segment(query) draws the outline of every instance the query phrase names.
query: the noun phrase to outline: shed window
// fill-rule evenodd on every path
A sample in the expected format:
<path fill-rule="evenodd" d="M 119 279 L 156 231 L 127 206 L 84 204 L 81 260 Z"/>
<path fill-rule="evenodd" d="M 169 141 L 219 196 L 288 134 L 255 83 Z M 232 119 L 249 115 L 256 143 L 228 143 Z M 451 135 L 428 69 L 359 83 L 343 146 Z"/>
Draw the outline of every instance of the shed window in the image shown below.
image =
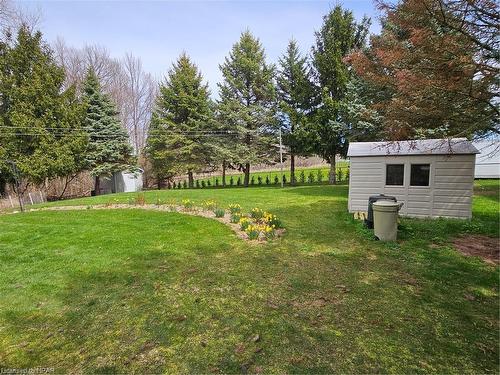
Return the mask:
<path fill-rule="evenodd" d="M 430 168 L 430 164 L 412 164 L 411 167 L 411 172 L 410 185 L 413 186 L 429 186 Z"/>
<path fill-rule="evenodd" d="M 386 185 L 398 186 L 402 186 L 404 183 L 404 164 L 387 164 L 386 167 Z"/>

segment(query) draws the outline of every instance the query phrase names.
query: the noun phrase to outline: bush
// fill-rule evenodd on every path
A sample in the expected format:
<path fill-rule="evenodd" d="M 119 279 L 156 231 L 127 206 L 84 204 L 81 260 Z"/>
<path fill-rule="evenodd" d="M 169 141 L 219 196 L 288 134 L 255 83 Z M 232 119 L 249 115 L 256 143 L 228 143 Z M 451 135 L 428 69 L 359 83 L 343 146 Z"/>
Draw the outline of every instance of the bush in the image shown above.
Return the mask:
<path fill-rule="evenodd" d="M 177 189 L 181 189 L 181 186 L 180 181 L 177 186 Z"/>
<path fill-rule="evenodd" d="M 231 214 L 238 213 L 242 212 L 241 211 L 241 206 L 238 204 L 230 204 L 228 207 L 229 210 Z"/>
<path fill-rule="evenodd" d="M 240 186 L 241 184 L 241 179 L 240 175 L 237 179 L 237 186 Z"/>
<path fill-rule="evenodd" d="M 215 186 L 218 187 L 219 185 L 219 181 L 217 177 L 215 180 Z"/>
<path fill-rule="evenodd" d="M 201 182 L 201 187 L 204 188 L 206 187 L 206 183 L 203 179 Z"/>
<path fill-rule="evenodd" d="M 251 220 L 247 217 L 241 217 L 238 222 L 241 230 L 245 231 L 250 224 L 251 226 Z"/>
<path fill-rule="evenodd" d="M 138 205 L 143 206 L 145 203 L 145 195 L 142 193 L 140 193 L 140 195 L 139 193 L 135 199 L 135 204 Z"/>
<path fill-rule="evenodd" d="M 279 177 L 276 175 L 275 174 L 274 180 L 274 184 L 278 184 L 279 182 Z"/>
<path fill-rule="evenodd" d="M 221 208 L 215 208 L 213 211 L 215 215 L 215 217 L 220 218 L 224 217 L 225 213 L 225 210 Z"/>
<path fill-rule="evenodd" d="M 270 180 L 269 176 L 266 176 L 266 185 L 269 185 L 270 184 Z"/>
<path fill-rule="evenodd" d="M 251 178 L 250 184 L 253 185 L 255 184 L 255 179 L 253 175 Z"/>
<path fill-rule="evenodd" d="M 321 183 L 323 179 L 323 174 L 321 170 L 318 170 L 317 173 L 317 182 Z"/>
<path fill-rule="evenodd" d="M 176 187 L 176 183 L 177 182 L 173 181 L 172 186 L 173 189 L 177 188 Z"/>
<path fill-rule="evenodd" d="M 253 219 L 257 220 L 261 220 L 264 214 L 264 211 L 259 208 L 253 208 L 250 213 L 250 215 Z"/>
<path fill-rule="evenodd" d="M 210 187 L 211 185 L 211 181 L 209 180 L 207 180 L 207 186 Z"/>
<path fill-rule="evenodd" d="M 242 218 L 242 214 L 238 212 L 236 213 L 231 213 L 230 218 L 230 222 L 233 223 L 239 223 Z"/>
<path fill-rule="evenodd" d="M 190 210 L 194 208 L 194 201 L 193 201 L 189 199 L 183 199 L 181 203 L 185 210 Z"/>
<path fill-rule="evenodd" d="M 299 180 L 301 183 L 305 183 L 306 178 L 305 176 L 305 172 L 302 170 L 300 173 Z"/>
<path fill-rule="evenodd" d="M 200 188 L 200 184 L 199 180 L 196 180 L 195 185 L 196 188 Z"/>
<path fill-rule="evenodd" d="M 186 189 L 188 185 L 186 181 L 187 180 L 184 180 L 182 186 L 183 184 L 183 188 Z"/>
<path fill-rule="evenodd" d="M 230 178 L 229 184 L 230 182 L 230 186 L 233 186 L 234 184 L 234 179 L 232 175 Z"/>
<path fill-rule="evenodd" d="M 342 181 L 343 177 L 343 172 L 342 168 L 339 168 L 337 172 L 337 181 L 340 182 Z"/>
<path fill-rule="evenodd" d="M 287 182 L 287 180 L 286 175 L 284 175 L 282 176 L 283 184 L 286 184 Z"/>
<path fill-rule="evenodd" d="M 313 183 L 314 181 L 314 175 L 312 171 L 311 171 L 308 176 L 308 183 Z"/>
<path fill-rule="evenodd" d="M 262 176 L 258 176 L 257 178 L 258 182 L 258 185 L 262 185 Z"/>

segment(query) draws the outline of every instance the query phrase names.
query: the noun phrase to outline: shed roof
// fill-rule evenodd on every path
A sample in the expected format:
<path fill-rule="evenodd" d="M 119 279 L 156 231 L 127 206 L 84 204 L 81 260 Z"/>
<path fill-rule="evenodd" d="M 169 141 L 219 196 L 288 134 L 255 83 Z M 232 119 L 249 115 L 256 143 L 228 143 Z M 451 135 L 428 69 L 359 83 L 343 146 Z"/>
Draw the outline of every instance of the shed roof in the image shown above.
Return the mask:
<path fill-rule="evenodd" d="M 347 156 L 375 156 L 398 155 L 436 155 L 459 154 L 476 154 L 480 152 L 465 138 L 454 138 L 452 139 L 441 139 L 415 140 L 392 142 L 354 142 L 350 143 Z"/>

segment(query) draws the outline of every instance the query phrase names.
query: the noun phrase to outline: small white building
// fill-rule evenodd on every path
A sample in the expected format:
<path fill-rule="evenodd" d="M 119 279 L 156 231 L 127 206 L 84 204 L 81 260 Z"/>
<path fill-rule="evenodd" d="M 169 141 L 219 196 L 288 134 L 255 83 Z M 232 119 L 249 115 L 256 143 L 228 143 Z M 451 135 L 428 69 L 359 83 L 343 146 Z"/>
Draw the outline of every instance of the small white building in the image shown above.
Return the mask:
<path fill-rule="evenodd" d="M 100 194 L 105 194 L 127 192 L 137 192 L 142 190 L 143 186 L 143 178 L 142 180 L 143 171 L 139 169 L 137 172 L 131 172 L 125 171 L 119 172 L 115 172 L 112 176 L 108 177 L 100 176 Z"/>
<path fill-rule="evenodd" d="M 366 212 L 368 208 L 368 198 L 372 195 L 383 194 L 396 197 L 397 201 L 405 203 L 399 213 L 404 216 L 426 217 L 470 218 L 473 190 L 475 160 L 478 150 L 466 138 L 440 139 L 393 142 L 354 142 L 349 145 L 350 170 L 348 212 Z"/>
<path fill-rule="evenodd" d="M 500 140 L 492 140 L 490 141 L 486 140 L 484 141 L 474 142 L 473 145 L 478 149 L 479 153 L 476 157 L 475 170 L 475 178 L 493 178 L 497 179 L 500 178 Z"/>

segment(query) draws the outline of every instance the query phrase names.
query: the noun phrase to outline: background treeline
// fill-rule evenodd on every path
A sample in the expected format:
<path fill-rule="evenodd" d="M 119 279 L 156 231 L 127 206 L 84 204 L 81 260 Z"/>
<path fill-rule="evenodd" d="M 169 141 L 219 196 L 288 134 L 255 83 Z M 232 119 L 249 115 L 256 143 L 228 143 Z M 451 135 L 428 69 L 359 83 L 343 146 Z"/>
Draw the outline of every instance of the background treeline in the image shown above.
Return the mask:
<path fill-rule="evenodd" d="M 242 172 L 242 186 L 251 185 L 252 165 L 278 162 L 278 137 L 281 132 L 291 167 L 289 182 L 296 183 L 295 156 L 319 155 L 330 164 L 329 183 L 336 183 L 335 159 L 344 155 L 350 141 L 397 140 L 416 138 L 487 137 L 498 134 L 498 91 L 499 27 L 498 4 L 488 0 L 406 0 L 398 2 L 376 2 L 381 14 L 382 32 L 369 38 L 370 19 L 356 20 L 349 10 L 336 5 L 324 17 L 313 46 L 299 46 L 293 39 L 284 47 L 282 56 L 274 63 L 267 61 L 262 42 L 248 30 L 244 31 L 219 66 L 223 76 L 216 93 L 211 93 L 197 65 L 184 52 L 172 65 L 164 79 L 159 84 L 143 70 L 139 59 L 129 54 L 122 59 L 111 58 L 105 48 L 91 45 L 81 49 L 73 49 L 60 40 L 48 47 L 37 30 L 37 15 L 26 15 L 6 0 L 0 0 L 0 26 L 2 30 L 0 45 L 0 194 L 6 183 L 20 181 L 19 194 L 28 186 L 56 178 L 70 180 L 83 170 L 95 176 L 95 190 L 99 193 L 99 178 L 121 170 L 134 170 L 138 164 L 152 174 L 159 188 L 172 185 L 174 176 L 185 175 L 187 186 L 195 186 L 195 174 L 202 171 L 221 171 L 220 184 L 226 186 L 226 169 Z M 311 48 L 303 54 L 300 47 Z"/>

